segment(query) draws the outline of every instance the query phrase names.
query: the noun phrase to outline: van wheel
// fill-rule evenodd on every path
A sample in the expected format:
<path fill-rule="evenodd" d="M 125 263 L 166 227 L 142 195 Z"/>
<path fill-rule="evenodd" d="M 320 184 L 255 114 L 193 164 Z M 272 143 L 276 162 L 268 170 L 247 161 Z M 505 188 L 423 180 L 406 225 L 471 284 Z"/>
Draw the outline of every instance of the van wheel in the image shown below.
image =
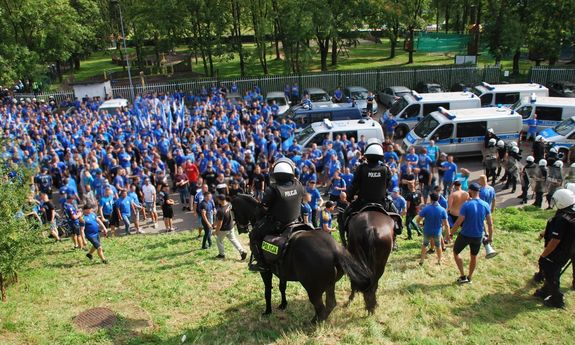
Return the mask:
<path fill-rule="evenodd" d="M 404 126 L 400 126 L 395 129 L 394 136 L 395 138 L 402 139 L 406 136 L 407 132 L 406 128 Z"/>

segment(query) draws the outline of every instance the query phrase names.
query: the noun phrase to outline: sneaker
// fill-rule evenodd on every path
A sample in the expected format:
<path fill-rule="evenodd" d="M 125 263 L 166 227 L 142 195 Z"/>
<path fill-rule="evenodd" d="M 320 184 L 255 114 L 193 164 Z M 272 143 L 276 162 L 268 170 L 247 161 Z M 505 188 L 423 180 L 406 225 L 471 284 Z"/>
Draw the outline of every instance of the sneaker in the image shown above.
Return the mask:
<path fill-rule="evenodd" d="M 156 229 L 157 229 L 157 223 L 153 223 L 153 228 Z"/>
<path fill-rule="evenodd" d="M 241 261 L 244 261 L 247 257 L 247 252 L 243 252 L 239 255 L 241 255 Z"/>
<path fill-rule="evenodd" d="M 427 252 L 427 254 L 431 254 L 435 253 L 435 249 L 429 249 Z"/>
<path fill-rule="evenodd" d="M 457 284 L 463 285 L 462 284 L 470 283 L 470 281 L 467 276 L 464 275 L 464 276 L 459 277 L 457 280 Z"/>
<path fill-rule="evenodd" d="M 225 255 L 219 254 L 215 257 L 218 259 L 225 259 Z"/>
<path fill-rule="evenodd" d="M 146 232 L 144 230 L 138 229 L 137 232 L 139 234 L 143 234 Z"/>
<path fill-rule="evenodd" d="M 109 261 L 107 260 L 102 260 L 102 263 L 107 265 L 108 263 L 109 265 Z"/>
<path fill-rule="evenodd" d="M 89 260 L 92 260 L 93 259 L 93 255 L 89 253 L 87 253 L 86 256 Z"/>
<path fill-rule="evenodd" d="M 399 248 L 396 240 L 395 242 L 394 240 L 392 248 L 393 251 L 397 251 Z"/>
<path fill-rule="evenodd" d="M 420 266 L 423 266 L 424 262 L 424 260 L 420 260 L 419 263 Z"/>

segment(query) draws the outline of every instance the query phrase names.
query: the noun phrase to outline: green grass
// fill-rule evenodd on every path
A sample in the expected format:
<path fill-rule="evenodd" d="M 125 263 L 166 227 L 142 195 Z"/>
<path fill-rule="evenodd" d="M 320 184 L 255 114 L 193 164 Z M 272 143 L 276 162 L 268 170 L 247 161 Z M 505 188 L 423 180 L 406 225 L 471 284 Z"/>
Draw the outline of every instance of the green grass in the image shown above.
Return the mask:
<path fill-rule="evenodd" d="M 566 292 L 567 310 L 554 310 L 543 307 L 539 301 L 530 296 L 536 287 L 530 282 L 542 244 L 536 237 L 550 213 L 527 208 L 519 211 L 503 210 L 496 213 L 495 247 L 501 254 L 492 260 L 480 259 L 473 284 L 458 287 L 453 283 L 458 274 L 449 250 L 440 268 L 431 257 L 422 268 L 417 264 L 420 241 L 400 241 L 400 251 L 393 253 L 378 292 L 379 307 L 374 315 L 367 316 L 360 297 L 347 309 L 342 306 L 349 293 L 349 282 L 346 277 L 337 284 L 338 305 L 326 323 L 316 326 L 308 324 L 314 312 L 300 283 L 288 283 L 288 309 L 284 312 L 276 310 L 268 317 L 259 316 L 264 308 L 262 284 L 259 275 L 248 272 L 244 263 L 237 261 L 236 254 L 226 242 L 228 260 L 215 261 L 216 249 L 201 252 L 199 241 L 193 240 L 191 233 L 135 236 L 102 240 L 111 264 L 106 266 L 86 259 L 83 253 L 70 250 L 71 242 L 43 244 L 43 253 L 34 259 L 30 268 L 21 272 L 20 283 L 8 289 L 9 302 L 0 304 L 0 344 L 180 344 L 183 334 L 187 339 L 185 344 L 253 344 L 257 343 L 302 344 L 513 344 L 519 341 L 524 344 L 568 344 L 575 335 L 575 292 Z M 83 310 L 100 306 L 109 307 L 118 313 L 121 321 L 115 328 L 86 334 L 72 326 L 72 319 Z M 276 280 L 272 304 L 280 304 Z M 148 318 L 154 327 L 142 330 L 138 327 Z M 564 276 L 562 286 L 566 288 L 571 279 L 570 269 Z"/>

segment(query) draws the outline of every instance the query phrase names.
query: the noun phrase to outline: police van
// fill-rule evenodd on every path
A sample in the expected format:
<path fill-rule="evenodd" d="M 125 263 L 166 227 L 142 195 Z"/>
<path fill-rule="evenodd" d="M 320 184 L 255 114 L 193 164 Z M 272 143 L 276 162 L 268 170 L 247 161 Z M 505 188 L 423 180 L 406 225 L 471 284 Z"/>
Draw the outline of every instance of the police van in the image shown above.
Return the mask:
<path fill-rule="evenodd" d="M 509 107 L 524 98 L 533 94 L 540 97 L 544 97 L 549 96 L 549 90 L 544 86 L 540 84 L 534 83 L 506 84 L 490 84 L 483 81 L 481 84 L 474 87 L 472 91 L 480 98 L 482 107 L 491 107 L 500 105 Z"/>
<path fill-rule="evenodd" d="M 453 155 L 466 156 L 481 155 L 484 144 L 484 139 L 487 131 L 490 127 L 498 137 L 507 142 L 518 140 L 522 124 L 521 115 L 508 108 L 485 108 L 454 110 L 448 110 L 444 108 L 440 108 L 424 118 L 404 139 L 403 144 L 405 148 L 412 146 L 420 149 L 429 145 L 430 140 L 435 140 L 441 151 Z"/>
<path fill-rule="evenodd" d="M 563 121 L 558 125 L 552 128 L 548 128 L 538 133 L 543 139 L 548 146 L 557 148 L 558 152 L 558 156 L 560 159 L 564 159 L 568 157 L 569 151 L 575 144 L 575 115 Z"/>
<path fill-rule="evenodd" d="M 366 117 L 365 119 L 357 120 L 332 121 L 325 119 L 321 122 L 316 122 L 303 129 L 295 138 L 300 146 L 305 148 L 309 148 L 315 143 L 319 148 L 323 144 L 324 140 L 335 140 L 338 135 L 346 135 L 348 140 L 353 137 L 357 143 L 363 135 L 365 141 L 371 138 L 376 138 L 384 142 L 384 135 L 381 126 L 375 121 Z M 293 138 L 289 138 L 284 144 L 284 147 L 291 145 Z"/>
<path fill-rule="evenodd" d="M 403 96 L 395 102 L 384 116 L 391 114 L 395 116 L 395 119 L 398 123 L 395 130 L 395 137 L 402 138 L 426 115 L 436 110 L 440 107 L 447 109 L 457 109 L 480 108 L 481 104 L 479 98 L 471 92 L 449 92 L 420 94 L 414 91 L 410 92 L 412 93 Z"/>
<path fill-rule="evenodd" d="M 289 114 L 289 118 L 295 122 L 297 128 L 303 128 L 314 122 L 320 122 L 326 119 L 331 121 L 350 120 L 356 119 L 358 120 L 363 118 L 361 110 L 350 103 L 331 103 L 329 104 L 312 104 L 312 109 L 307 109 L 303 107 L 299 107 Z"/>
<path fill-rule="evenodd" d="M 537 115 L 537 124 L 538 128 L 547 128 L 557 126 L 564 120 L 569 119 L 573 116 L 575 116 L 575 98 L 555 97 L 539 97 L 533 94 L 528 97 L 525 97 L 513 105 L 512 109 L 514 110 L 522 116 L 524 125 L 522 130 L 526 131 L 528 128 L 527 121 L 533 118 L 534 113 Z"/>
<path fill-rule="evenodd" d="M 122 111 L 126 110 L 128 105 L 128 100 L 126 99 L 119 98 L 115 99 L 111 99 L 104 102 L 99 106 L 98 111 L 99 114 L 102 114 L 106 112 L 112 114 L 116 113 L 118 110 Z"/>

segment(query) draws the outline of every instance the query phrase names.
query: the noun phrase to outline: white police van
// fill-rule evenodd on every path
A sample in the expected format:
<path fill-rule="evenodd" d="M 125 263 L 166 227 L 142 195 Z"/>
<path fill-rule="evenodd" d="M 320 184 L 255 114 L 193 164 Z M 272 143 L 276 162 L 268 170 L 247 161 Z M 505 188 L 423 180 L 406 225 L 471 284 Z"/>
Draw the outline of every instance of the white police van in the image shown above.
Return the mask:
<path fill-rule="evenodd" d="M 438 110 L 428 115 L 404 138 L 403 144 L 406 149 L 411 146 L 420 149 L 429 145 L 430 140 L 435 140 L 441 151 L 452 155 L 467 156 L 480 155 L 484 146 L 484 138 L 488 129 L 492 128 L 497 136 L 507 142 L 518 140 L 522 124 L 521 116 L 509 108 L 485 108 L 454 110 L 448 110 L 442 107 Z"/>
<path fill-rule="evenodd" d="M 563 121 L 558 125 L 552 128 L 548 128 L 538 133 L 543 139 L 548 146 L 557 148 L 559 158 L 562 159 L 568 157 L 569 149 L 575 145 L 575 115 Z"/>
<path fill-rule="evenodd" d="M 371 138 L 376 138 L 384 142 L 384 135 L 381 126 L 374 120 L 367 118 L 366 119 L 354 120 L 332 121 L 325 119 L 321 122 L 316 122 L 304 128 L 295 138 L 300 146 L 306 148 L 311 147 L 314 142 L 319 148 L 325 140 L 334 140 L 339 135 L 345 134 L 348 140 L 353 137 L 357 143 L 363 135 L 366 141 Z M 292 140 L 288 139 L 284 145 L 291 145 Z"/>
<path fill-rule="evenodd" d="M 544 86 L 540 84 L 532 83 L 508 84 L 491 84 L 483 82 L 479 85 L 474 87 L 472 91 L 480 98 L 482 107 L 491 107 L 500 105 L 509 107 L 524 98 L 533 94 L 540 97 L 545 97 L 549 95 L 549 90 Z"/>
<path fill-rule="evenodd" d="M 104 102 L 99 106 L 98 111 L 99 114 L 103 114 L 105 112 L 112 114 L 116 113 L 119 108 L 122 111 L 127 109 L 128 103 L 128 99 L 117 98 L 115 99 L 111 99 Z"/>
<path fill-rule="evenodd" d="M 575 115 L 575 98 L 555 97 L 537 97 L 534 93 L 531 96 L 522 98 L 522 99 L 513 105 L 512 109 L 514 110 L 522 116 L 524 125 L 522 130 L 527 131 L 528 128 L 527 121 L 533 118 L 533 114 L 537 114 L 537 124 L 538 128 L 545 128 L 554 127 L 560 124 L 562 120 L 569 119 Z"/>
<path fill-rule="evenodd" d="M 420 94 L 414 91 L 409 94 L 405 95 L 396 101 L 386 113 L 384 117 L 389 114 L 395 115 L 395 119 L 398 123 L 395 130 L 395 137 L 402 138 L 426 115 L 436 110 L 440 107 L 447 109 L 457 109 L 480 108 L 481 104 L 479 98 L 471 92 L 449 92 Z"/>

